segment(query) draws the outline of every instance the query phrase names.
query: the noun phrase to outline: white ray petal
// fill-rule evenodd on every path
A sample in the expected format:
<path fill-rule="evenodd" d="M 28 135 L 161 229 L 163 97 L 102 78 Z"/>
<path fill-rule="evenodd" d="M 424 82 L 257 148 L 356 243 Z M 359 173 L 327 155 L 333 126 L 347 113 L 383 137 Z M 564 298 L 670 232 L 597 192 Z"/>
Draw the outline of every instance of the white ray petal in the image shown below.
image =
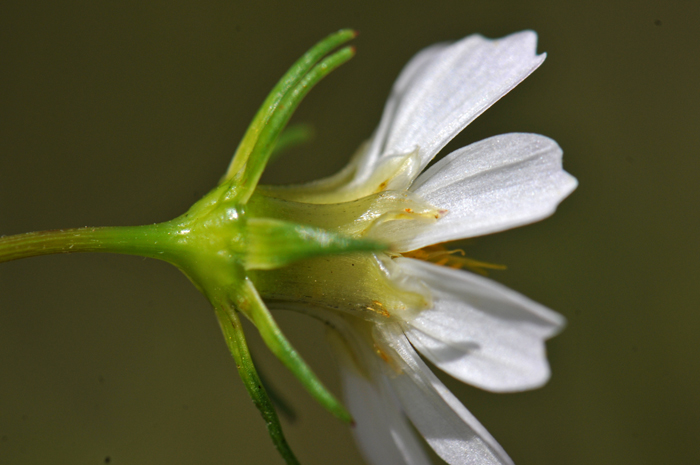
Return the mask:
<path fill-rule="evenodd" d="M 360 160 L 358 174 L 362 174 L 375 169 L 378 159 L 382 153 L 388 134 L 392 129 L 392 124 L 396 117 L 397 110 L 402 101 L 404 96 L 424 72 L 434 66 L 434 61 L 439 58 L 442 52 L 449 47 L 449 43 L 435 44 L 422 50 L 417 54 L 405 65 L 393 86 L 389 97 L 385 105 L 379 125 L 373 135 L 367 151 Z"/>
<path fill-rule="evenodd" d="M 451 465 L 499 465 L 512 464 L 511 460 L 503 449 L 478 421 L 451 393 L 435 376 L 420 358 L 400 331 L 392 330 L 389 324 L 374 333 L 380 333 L 384 343 L 391 347 L 402 360 L 402 370 L 400 374 L 389 375 L 389 379 L 404 410 L 412 422 L 439 456 Z"/>
<path fill-rule="evenodd" d="M 419 147 L 422 170 L 440 149 L 473 120 L 533 72 L 545 59 L 546 54 L 536 55 L 537 35 L 531 31 L 524 31 L 499 39 L 491 40 L 478 35 L 473 35 L 448 46 L 440 45 L 429 48 L 419 54 L 406 66 L 396 82 L 371 147 L 360 164 L 355 182 L 363 182 L 375 168 L 379 160 L 384 156 L 409 153 Z"/>
<path fill-rule="evenodd" d="M 422 280 L 432 289 L 433 307 L 419 313 L 406 327 L 406 334 L 416 349 L 437 366 L 457 379 L 484 389 L 498 392 L 519 391 L 539 387 L 548 380 L 550 373 L 543 341 L 553 336 L 563 328 L 565 321 L 562 316 L 504 286 L 475 274 L 442 267 L 418 260 L 399 257 L 396 262 L 404 272 Z"/>
<path fill-rule="evenodd" d="M 389 223 L 375 233 L 376 237 L 390 238 L 397 251 L 409 251 L 437 243 L 494 233 L 540 220 L 552 214 L 558 204 L 576 188 L 578 181 L 562 169 L 562 152 L 556 142 L 542 135 L 516 133 L 497 136 L 469 145 L 450 154 L 419 176 L 410 189 L 438 209 L 447 213 L 434 223 L 400 222 Z"/>
<path fill-rule="evenodd" d="M 353 416 L 356 423 L 353 429 L 353 433 L 367 462 L 374 465 L 430 465 L 430 462 L 410 427 L 404 414 L 400 411 L 396 400 L 389 397 L 390 393 L 380 391 L 380 380 L 371 381 L 350 368 L 341 366 L 341 372 L 345 404 Z"/>
<path fill-rule="evenodd" d="M 372 350 L 372 345 L 369 335 L 371 330 L 364 327 L 364 322 L 354 325 L 345 317 L 334 314 L 324 316 L 334 329 L 329 329 L 328 334 L 329 341 L 339 362 L 345 405 L 351 413 L 354 419 L 353 434 L 366 461 L 373 465 L 430 465 L 431 463 L 408 421 L 379 364 L 384 363 Z"/>

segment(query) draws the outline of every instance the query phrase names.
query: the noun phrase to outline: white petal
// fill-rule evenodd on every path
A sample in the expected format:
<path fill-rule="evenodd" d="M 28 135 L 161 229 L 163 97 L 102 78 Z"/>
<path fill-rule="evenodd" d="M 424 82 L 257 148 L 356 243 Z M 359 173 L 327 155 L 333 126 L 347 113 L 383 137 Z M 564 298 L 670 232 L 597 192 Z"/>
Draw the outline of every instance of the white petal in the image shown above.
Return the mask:
<path fill-rule="evenodd" d="M 433 307 L 419 313 L 415 318 L 408 322 L 406 334 L 416 349 L 437 366 L 457 379 L 484 389 L 498 392 L 519 391 L 539 387 L 547 381 L 550 373 L 544 342 L 563 328 L 565 321 L 560 315 L 508 288 L 483 277 L 470 273 L 442 267 L 418 260 L 398 258 L 396 262 L 404 272 L 421 279 L 432 289 Z"/>
<path fill-rule="evenodd" d="M 370 142 L 364 143 L 353 156 L 348 165 L 339 172 L 329 177 L 298 185 L 260 186 L 258 190 L 274 196 L 291 200 L 312 203 L 335 203 L 355 200 L 376 191 L 378 185 L 395 174 L 394 165 L 403 157 L 382 157 L 382 163 L 378 163 L 379 151 L 388 132 L 401 96 L 414 80 L 443 49 L 447 48 L 449 44 L 435 44 L 421 51 L 413 57 L 403 69 L 394 85 L 390 96 L 385 106 L 380 123 Z M 391 183 L 393 189 L 406 189 L 423 168 L 420 158 L 416 157 L 417 161 L 415 169 L 411 169 L 404 178 Z"/>
<path fill-rule="evenodd" d="M 373 170 L 379 157 L 382 153 L 388 134 L 392 129 L 391 125 L 396 117 L 397 108 L 401 103 L 406 92 L 426 70 L 433 66 L 433 62 L 440 57 L 441 53 L 451 45 L 444 42 L 444 44 L 435 44 L 422 50 L 417 54 L 405 65 L 393 86 L 389 97 L 385 105 L 379 125 L 372 137 L 371 144 L 361 162 L 359 171 L 366 170 Z"/>
<path fill-rule="evenodd" d="M 430 465 L 431 463 L 417 438 L 391 389 L 379 363 L 383 363 L 372 351 L 371 341 L 348 325 L 343 317 L 332 318 L 332 324 L 335 330 L 329 330 L 328 336 L 332 347 L 339 360 L 345 404 L 353 416 L 354 421 L 353 434 L 365 460 L 371 465 Z"/>
<path fill-rule="evenodd" d="M 354 436 L 367 462 L 376 465 L 430 465 L 430 462 L 410 427 L 405 416 L 396 405 L 396 400 L 389 398 L 386 393 L 378 392 L 379 386 L 355 371 L 346 367 L 341 367 L 344 397 L 346 406 L 352 414 L 356 423 L 353 429 Z"/>
<path fill-rule="evenodd" d="M 370 150 L 366 153 L 356 177 L 357 182 L 363 182 L 375 168 L 379 158 L 389 155 L 409 153 L 419 148 L 423 169 L 438 151 L 474 119 L 533 72 L 544 61 L 546 54 L 536 55 L 536 34 L 531 31 L 524 31 L 500 39 L 490 40 L 478 35 L 472 35 L 449 46 L 437 45 L 420 53 L 407 65 L 395 84 Z"/>
<path fill-rule="evenodd" d="M 450 392 L 434 375 L 416 353 L 403 335 L 389 329 L 388 325 L 375 333 L 382 333 L 384 340 L 403 360 L 403 373 L 388 377 L 403 408 L 415 426 L 438 455 L 448 463 L 454 465 L 483 465 L 512 464 L 511 460 L 503 449 L 478 421 Z"/>
<path fill-rule="evenodd" d="M 381 234 L 391 239 L 393 246 L 400 251 L 407 251 L 442 242 L 489 234 L 540 220 L 552 214 L 558 204 L 576 188 L 578 181 L 562 169 L 562 152 L 556 142 L 541 135 L 516 133 L 497 136 L 475 143 L 452 153 L 421 174 L 410 189 L 438 209 L 448 211 L 437 222 L 429 223 L 387 224 Z"/>

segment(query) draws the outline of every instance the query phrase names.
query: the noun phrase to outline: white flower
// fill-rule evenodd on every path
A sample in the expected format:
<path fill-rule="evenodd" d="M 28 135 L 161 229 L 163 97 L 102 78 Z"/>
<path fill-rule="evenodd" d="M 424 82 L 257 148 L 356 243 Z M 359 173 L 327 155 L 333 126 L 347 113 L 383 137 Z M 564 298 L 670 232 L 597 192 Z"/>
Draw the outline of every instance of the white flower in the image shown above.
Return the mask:
<path fill-rule="evenodd" d="M 550 375 L 543 342 L 563 327 L 563 318 L 513 291 L 479 276 L 429 262 L 467 260 L 452 257 L 439 243 L 492 233 L 545 218 L 576 186 L 576 180 L 561 169 L 562 152 L 553 140 L 534 134 L 508 134 L 488 139 L 453 152 L 426 171 L 427 164 L 459 131 L 536 69 L 546 57 L 536 54 L 536 34 L 527 31 L 494 41 L 475 35 L 451 45 L 436 45 L 421 52 L 407 65 L 397 80 L 375 135 L 338 175 L 306 185 L 279 188 L 258 186 L 258 180 L 292 112 L 313 85 L 354 55 L 351 46 L 331 52 L 354 37 L 356 32 L 342 29 L 319 42 L 294 64 L 273 89 L 247 131 L 222 182 L 184 214 L 170 221 L 138 227 L 82 228 L 8 236 L 0 240 L 0 261 L 54 253 L 97 251 L 132 254 L 161 259 L 177 265 L 211 301 L 244 383 L 264 418 L 276 447 L 288 463 L 297 463 L 282 434 L 279 422 L 252 363 L 238 315 L 248 316 L 270 348 L 320 403 L 340 419 L 349 422 L 351 417 L 319 381 L 279 330 L 266 305 L 303 310 L 325 321 L 340 357 L 347 404 L 356 422 L 355 433 L 367 461 L 377 465 L 429 463 L 410 425 L 412 423 L 441 458 L 452 464 L 512 464 L 501 447 L 425 365 L 418 352 L 453 377 L 487 390 L 501 392 L 531 389 L 543 385 Z"/>
<path fill-rule="evenodd" d="M 329 277 L 318 290 L 312 286 L 325 272 L 315 267 L 312 281 L 304 282 L 302 267 L 288 272 L 293 285 L 316 293 L 312 300 L 284 298 L 284 291 L 261 289 L 265 298 L 286 308 L 293 299 L 309 312 L 329 323 L 340 358 L 346 403 L 356 421 L 355 434 L 366 460 L 375 465 L 430 463 L 409 425 L 410 421 L 439 456 L 451 464 L 512 464 L 504 450 L 423 363 L 416 350 L 444 371 L 465 382 L 490 391 L 503 392 L 531 389 L 543 385 L 550 375 L 543 342 L 563 328 L 564 318 L 523 296 L 481 276 L 399 255 L 438 243 L 488 234 L 537 221 L 553 213 L 558 203 L 574 190 L 578 182 L 561 168 L 562 151 L 553 140 L 535 134 L 505 134 L 457 150 L 420 174 L 434 157 L 458 132 L 535 70 L 546 58 L 536 54 L 536 34 L 528 30 L 495 41 L 474 35 L 453 44 L 441 44 L 423 50 L 408 63 L 395 84 L 376 133 L 345 170 L 332 178 L 294 188 L 270 188 L 265 195 L 306 203 L 345 205 L 343 213 L 359 202 L 371 203 L 357 219 L 335 229 L 357 235 L 364 235 L 391 243 L 393 254 L 377 254 L 372 261 L 386 282 L 375 285 L 401 295 L 396 299 L 363 297 L 367 312 L 347 311 L 353 293 L 336 291 Z M 356 282 L 358 295 L 382 279 L 370 276 Z"/>

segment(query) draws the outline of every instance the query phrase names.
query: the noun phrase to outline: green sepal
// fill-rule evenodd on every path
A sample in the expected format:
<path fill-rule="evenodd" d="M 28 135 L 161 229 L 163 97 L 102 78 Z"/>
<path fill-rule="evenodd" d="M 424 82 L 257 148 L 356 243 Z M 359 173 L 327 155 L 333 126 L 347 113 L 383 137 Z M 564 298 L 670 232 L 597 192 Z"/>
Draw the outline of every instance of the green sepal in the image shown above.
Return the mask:
<path fill-rule="evenodd" d="M 313 398 L 337 418 L 347 423 L 352 423 L 352 418 L 350 414 L 345 408 L 322 383 L 285 337 L 249 278 L 245 278 L 243 282 L 234 289 L 231 296 L 235 309 L 231 308 L 227 310 L 230 315 L 234 315 L 236 310 L 244 314 L 257 328 L 264 342 L 273 353 L 297 378 Z"/>
<path fill-rule="evenodd" d="M 356 239 L 323 229 L 291 222 L 266 218 L 252 218 L 247 220 L 247 235 L 245 269 L 251 269 L 268 270 L 278 268 L 299 260 L 324 255 L 354 252 L 375 252 L 387 250 L 387 246 L 381 243 L 363 239 Z"/>
<path fill-rule="evenodd" d="M 246 203 L 254 191 L 265 168 L 279 136 L 284 129 L 292 115 L 303 99 L 315 85 L 331 72 L 346 62 L 354 56 L 356 50 L 352 47 L 345 47 L 330 55 L 315 66 L 284 96 L 276 110 L 272 115 L 260 134 L 244 168 L 232 178 L 239 184 L 238 199 L 239 203 Z"/>
<path fill-rule="evenodd" d="M 274 87 L 253 119 L 237 149 L 226 173 L 222 179 L 222 183 L 241 171 L 246 164 L 251 153 L 258 140 L 261 131 L 275 112 L 288 91 L 298 83 L 323 57 L 334 49 L 354 38 L 358 34 L 354 31 L 349 29 L 343 29 L 326 37 L 315 45 L 296 61 Z"/>
<path fill-rule="evenodd" d="M 296 146 L 307 143 L 313 139 L 315 134 L 314 128 L 311 125 L 302 123 L 297 123 L 286 128 L 279 136 L 268 161 L 268 164 L 276 160 L 285 152 L 289 149 Z"/>
<path fill-rule="evenodd" d="M 262 416 L 266 424 L 270 436 L 276 448 L 288 465 L 298 465 L 299 463 L 285 439 L 279 419 L 261 380 L 256 370 L 249 352 L 241 324 L 235 311 L 228 311 L 228 305 L 222 302 L 212 302 L 227 345 L 235 361 L 240 376 L 244 383 L 245 387 Z"/>
<path fill-rule="evenodd" d="M 355 37 L 356 33 L 350 30 L 342 30 L 320 42 L 292 66 L 269 95 L 245 135 L 221 183 L 223 185 L 235 186 L 229 198 L 240 204 L 245 204 L 253 193 L 276 145 L 279 137 L 292 115 L 303 99 L 313 87 L 331 72 L 354 56 L 356 50 L 352 47 L 344 47 L 324 58 L 323 56 L 342 44 Z"/>

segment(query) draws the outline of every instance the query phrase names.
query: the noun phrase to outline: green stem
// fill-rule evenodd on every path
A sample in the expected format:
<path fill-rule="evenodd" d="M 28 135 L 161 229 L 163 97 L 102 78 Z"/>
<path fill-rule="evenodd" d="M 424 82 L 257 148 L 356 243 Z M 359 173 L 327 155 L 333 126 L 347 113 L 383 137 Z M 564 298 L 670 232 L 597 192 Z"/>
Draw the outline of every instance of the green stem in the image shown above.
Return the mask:
<path fill-rule="evenodd" d="M 122 227 L 93 227 L 53 230 L 27 233 L 9 236 L 0 237 L 0 263 L 20 259 L 44 255 L 70 253 L 93 252 L 115 253 L 137 255 L 168 260 L 170 256 L 168 243 L 174 232 L 166 222 L 154 225 Z"/>

